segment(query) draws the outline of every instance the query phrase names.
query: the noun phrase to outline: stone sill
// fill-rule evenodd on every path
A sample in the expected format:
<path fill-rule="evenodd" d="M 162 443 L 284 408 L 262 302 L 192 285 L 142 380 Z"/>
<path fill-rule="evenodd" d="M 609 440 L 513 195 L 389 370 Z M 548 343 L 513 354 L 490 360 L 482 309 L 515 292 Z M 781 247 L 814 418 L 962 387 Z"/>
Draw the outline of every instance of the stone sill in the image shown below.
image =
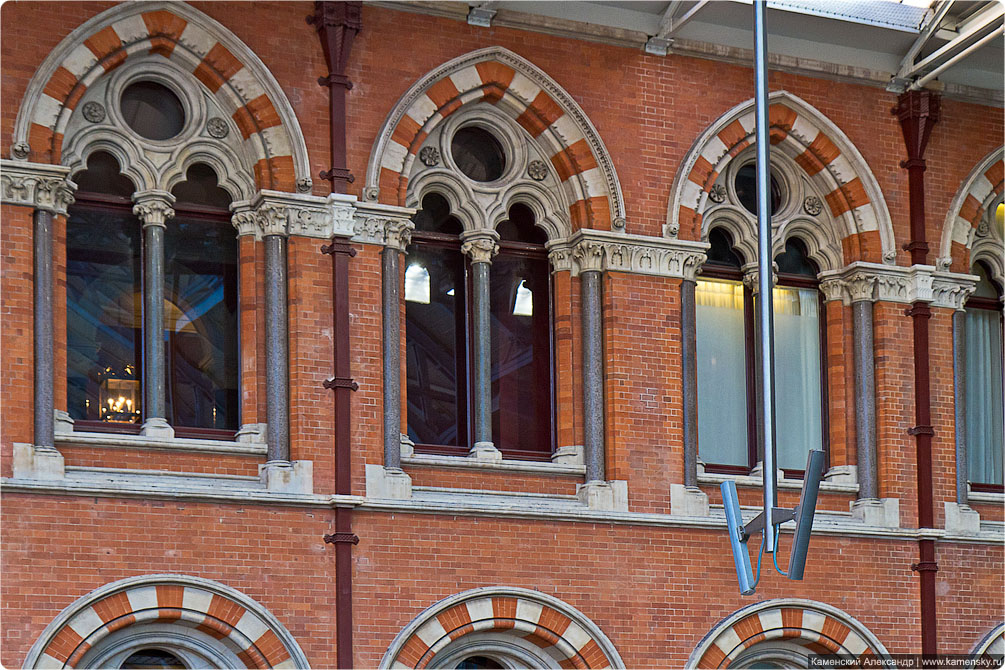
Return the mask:
<path fill-rule="evenodd" d="M 763 480 L 761 476 L 741 475 L 733 475 L 718 473 L 703 473 L 698 476 L 699 484 L 719 486 L 724 481 L 733 481 L 739 487 L 763 488 Z M 830 482 L 822 480 L 819 486 L 820 491 L 826 493 L 857 494 L 859 490 L 858 484 L 846 484 Z M 776 482 L 777 489 L 796 490 L 802 490 L 803 479 L 789 479 L 779 476 Z"/>
<path fill-rule="evenodd" d="M 983 492 L 975 492 L 971 491 L 967 495 L 968 502 L 983 504 L 994 504 L 1001 505 L 1005 504 L 1005 493 Z"/>
<path fill-rule="evenodd" d="M 585 477 L 585 466 L 530 461 L 508 460 L 491 461 L 466 457 L 428 455 L 422 454 L 402 458 L 402 464 L 409 466 L 453 468 L 475 470 L 491 472 L 512 472 Z"/>
<path fill-rule="evenodd" d="M 267 444 L 259 442 L 241 442 L 185 438 L 169 438 L 109 433 L 67 432 L 55 434 L 55 445 L 73 445 L 117 448 L 156 449 L 200 453 L 232 454 L 258 456 L 267 456 Z"/>

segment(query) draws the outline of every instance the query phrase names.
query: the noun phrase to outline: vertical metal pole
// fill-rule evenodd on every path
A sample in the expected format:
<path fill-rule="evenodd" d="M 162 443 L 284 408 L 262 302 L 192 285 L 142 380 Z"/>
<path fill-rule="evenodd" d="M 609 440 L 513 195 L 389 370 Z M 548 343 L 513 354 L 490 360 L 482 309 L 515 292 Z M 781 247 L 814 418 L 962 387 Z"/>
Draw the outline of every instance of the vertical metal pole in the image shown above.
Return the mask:
<path fill-rule="evenodd" d="M 758 213 L 758 278 L 759 282 L 758 318 L 761 335 L 762 422 L 764 510 L 765 528 L 765 552 L 774 552 L 775 544 L 771 514 L 776 503 L 774 417 L 773 322 L 771 217 L 769 193 L 770 177 L 768 121 L 768 100 L 766 28 L 765 23 L 766 0 L 754 0 L 755 51 L 756 153 L 756 173 Z"/>
<path fill-rule="evenodd" d="M 54 447 L 54 368 L 53 345 L 53 289 L 52 242 L 53 214 L 45 210 L 35 210 L 34 215 L 34 366 L 34 425 L 33 444 L 37 447 Z"/>

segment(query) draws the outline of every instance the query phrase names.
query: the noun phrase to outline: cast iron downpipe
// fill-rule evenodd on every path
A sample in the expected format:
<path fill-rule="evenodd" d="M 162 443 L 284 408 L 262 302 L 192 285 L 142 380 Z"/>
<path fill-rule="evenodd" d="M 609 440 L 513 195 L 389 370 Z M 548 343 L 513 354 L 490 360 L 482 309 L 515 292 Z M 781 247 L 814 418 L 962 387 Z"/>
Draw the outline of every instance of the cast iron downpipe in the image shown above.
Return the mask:
<path fill-rule="evenodd" d="M 910 241 L 904 248 L 910 252 L 912 265 L 925 265 L 929 248 L 926 240 L 925 219 L 924 174 L 927 165 L 923 157 L 934 124 L 939 120 L 940 98 L 929 90 L 902 93 L 894 110 L 900 122 L 909 158 L 900 165 L 908 170 L 909 186 Z M 931 313 L 928 303 L 916 301 L 905 313 L 912 318 L 915 385 L 915 426 L 908 430 L 916 438 L 917 469 L 918 529 L 934 527 L 932 461 L 932 441 L 934 430 L 931 421 L 929 328 Z M 937 654 L 936 573 L 938 569 L 934 539 L 919 539 L 919 561 L 910 567 L 920 575 L 922 655 Z"/>
<path fill-rule="evenodd" d="M 331 181 L 331 193 L 344 193 L 346 184 L 355 180 L 346 165 L 346 107 L 345 92 L 353 87 L 344 72 L 354 37 L 361 28 L 361 2 L 352 2 L 315 2 L 315 12 L 306 21 L 316 27 L 329 71 L 327 76 L 319 78 L 318 83 L 329 88 L 331 155 L 331 168 L 320 173 L 320 177 Z M 335 421 L 336 495 L 351 495 L 351 392 L 358 388 L 351 378 L 349 291 L 349 260 L 356 252 L 346 237 L 333 237 L 331 244 L 322 247 L 322 252 L 332 256 L 333 289 L 334 375 L 324 386 L 334 391 Z M 335 511 L 335 533 L 325 536 L 325 542 L 335 544 L 336 612 L 336 663 L 339 668 L 353 668 L 352 549 L 360 540 L 352 531 L 352 510 L 351 506 L 337 505 Z"/>

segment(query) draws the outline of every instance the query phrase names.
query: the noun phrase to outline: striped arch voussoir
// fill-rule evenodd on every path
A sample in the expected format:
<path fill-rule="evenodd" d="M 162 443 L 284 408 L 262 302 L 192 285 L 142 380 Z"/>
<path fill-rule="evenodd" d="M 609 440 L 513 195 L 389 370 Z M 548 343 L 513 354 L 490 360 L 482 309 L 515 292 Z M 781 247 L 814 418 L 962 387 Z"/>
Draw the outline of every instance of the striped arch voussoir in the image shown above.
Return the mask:
<path fill-rule="evenodd" d="M 998 148 L 979 162 L 964 181 L 951 204 L 944 225 L 940 248 L 940 256 L 937 262 L 941 269 L 950 269 L 954 272 L 969 273 L 972 262 L 970 256 L 976 242 L 977 230 L 995 239 L 997 235 L 994 229 L 982 230 L 981 225 L 988 217 L 988 209 L 1001 201 L 1005 187 L 1005 163 L 1003 157 L 1005 150 Z"/>
<path fill-rule="evenodd" d="M 768 601 L 747 607 L 727 619 L 706 636 L 689 661 L 688 667 L 703 668 L 725 668 L 744 651 L 762 642 L 773 640 L 783 640 L 797 643 L 814 653 L 862 655 L 885 654 L 886 650 L 865 628 L 849 617 L 831 607 L 802 605 L 796 602 Z"/>
<path fill-rule="evenodd" d="M 825 196 L 826 205 L 834 219 L 845 221 L 845 229 L 837 236 L 844 241 L 844 246 L 864 255 L 851 260 L 893 261 L 885 256 L 893 250 L 892 227 L 886 236 L 883 225 L 889 217 L 884 203 L 876 202 L 869 192 L 879 192 L 863 160 L 836 128 L 827 123 L 805 103 L 785 91 L 772 94 L 768 112 L 770 141 L 792 159 Z M 697 236 L 702 229 L 703 212 L 709 204 L 709 193 L 727 163 L 754 143 L 755 113 L 751 103 L 745 103 L 728 112 L 698 140 L 684 164 L 687 168 L 684 179 L 678 176 L 668 217 L 668 234 L 675 237 L 681 229 L 689 236 Z M 861 238 L 850 242 L 851 237 Z"/>
<path fill-rule="evenodd" d="M 109 595 L 81 610 L 56 633 L 42 651 L 41 660 L 58 663 L 55 667 L 75 668 L 88 651 L 109 634 L 126 627 L 144 623 L 174 623 L 199 630 L 219 640 L 239 657 L 247 668 L 270 668 L 285 665 L 291 658 L 291 653 L 262 619 L 238 603 L 222 595 L 192 586 L 165 584 L 132 587 Z"/>
<path fill-rule="evenodd" d="M 491 48 L 474 52 L 444 65 L 413 86 L 389 115 L 372 153 L 367 182 L 369 187 L 379 187 L 380 199 L 390 204 L 405 206 L 409 170 L 423 142 L 439 123 L 466 105 L 482 102 L 494 105 L 508 115 L 528 133 L 549 158 L 568 196 L 570 221 L 573 228 L 620 229 L 624 224 L 624 208 L 619 184 L 610 159 L 594 128 L 569 95 L 530 63 L 505 49 Z"/>
<path fill-rule="evenodd" d="M 55 51 L 59 56 L 56 62 L 47 62 L 39 71 L 52 72 L 44 82 L 34 82 L 41 90 L 33 104 L 27 99 L 19 115 L 18 126 L 32 151 L 31 159 L 40 162 L 60 163 L 64 131 L 71 114 L 89 86 L 133 56 L 155 54 L 175 62 L 205 85 L 230 112 L 254 161 L 256 186 L 261 189 L 295 191 L 297 163 L 304 162 L 307 155 L 295 158 L 293 144 L 303 140 L 299 129 L 285 128 L 284 119 L 256 72 L 262 68 L 250 67 L 241 51 L 224 45 L 220 34 L 224 29 L 206 16 L 201 22 L 194 9 L 180 12 L 163 2 L 119 6 L 99 15 L 70 35 Z M 233 48 L 236 37 L 228 41 Z"/>
<path fill-rule="evenodd" d="M 515 595 L 486 595 L 459 602 L 431 616 L 394 647 L 397 651 L 388 659 L 387 667 L 402 668 L 427 668 L 433 662 L 437 654 L 455 640 L 469 634 L 483 632 L 498 632 L 522 638 L 552 657 L 561 668 L 602 668 L 621 667 L 620 658 L 606 650 L 611 644 L 602 635 L 596 636 L 569 616 L 542 602 Z"/>

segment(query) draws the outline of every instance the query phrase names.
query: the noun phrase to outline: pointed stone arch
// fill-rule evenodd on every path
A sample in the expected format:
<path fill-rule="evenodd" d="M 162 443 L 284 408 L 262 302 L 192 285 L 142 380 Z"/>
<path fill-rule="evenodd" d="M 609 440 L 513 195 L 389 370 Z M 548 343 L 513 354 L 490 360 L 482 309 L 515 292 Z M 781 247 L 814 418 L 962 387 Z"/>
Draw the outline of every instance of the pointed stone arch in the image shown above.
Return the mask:
<path fill-rule="evenodd" d="M 889 654 L 884 646 L 869 629 L 845 612 L 824 603 L 800 599 L 772 599 L 741 608 L 721 621 L 700 641 L 686 663 L 686 668 L 724 668 L 730 666 L 731 661 L 756 645 L 773 641 L 797 644 L 812 653 L 823 654 L 874 655 L 882 657 Z"/>
<path fill-rule="evenodd" d="M 451 654 L 458 644 L 478 638 L 512 639 L 524 643 L 525 661 L 536 662 L 545 667 L 582 668 L 625 668 L 624 664 L 614 645 L 594 623 L 579 611 L 555 597 L 534 590 L 512 587 L 482 587 L 459 593 L 435 603 L 421 613 L 394 638 L 378 668 L 425 668 Z"/>
<path fill-rule="evenodd" d="M 568 195 L 569 215 L 573 230 L 581 228 L 621 231 L 625 229 L 625 209 L 620 184 L 611 159 L 597 131 L 581 108 L 565 90 L 532 63 L 503 47 L 489 47 L 455 58 L 423 76 L 399 100 L 389 114 L 380 130 L 370 155 L 364 197 L 367 201 L 405 206 L 410 168 L 423 141 L 440 123 L 466 105 L 478 102 L 490 103 L 509 116 L 527 132 L 550 159 Z"/>
<path fill-rule="evenodd" d="M 265 64 L 231 31 L 218 22 L 185 3 L 161 1 L 122 4 L 98 14 L 71 32 L 45 59 L 32 78 L 15 122 L 12 158 L 45 163 L 61 163 L 63 134 L 73 112 L 90 85 L 134 56 L 156 54 L 189 72 L 205 86 L 228 112 L 241 133 L 246 154 L 253 169 L 257 188 L 287 191 L 310 190 L 310 170 L 305 141 L 290 102 Z"/>
<path fill-rule="evenodd" d="M 979 161 L 967 176 L 951 202 L 942 230 L 937 268 L 941 270 L 949 269 L 954 272 L 969 273 L 974 261 L 980 258 L 989 262 L 999 282 L 1005 277 L 1002 231 L 991 225 L 995 206 L 1002 200 L 1005 183 L 1005 149 L 997 148 Z"/>
<path fill-rule="evenodd" d="M 796 166 L 823 197 L 823 204 L 835 224 L 835 231 L 821 231 L 817 240 L 808 240 L 809 246 L 823 249 L 833 244 L 832 240 L 840 241 L 845 263 L 860 259 L 893 264 L 897 255 L 891 219 L 879 185 L 864 159 L 847 136 L 823 114 L 798 97 L 786 91 L 777 91 L 769 95 L 769 135 L 773 150 L 781 153 Z M 755 142 L 755 106 L 752 98 L 726 112 L 697 138 L 682 163 L 671 189 L 664 236 L 674 238 L 683 229 L 688 236 L 705 239 L 709 225 L 704 215 L 716 202 L 708 196 L 729 162 Z"/>

